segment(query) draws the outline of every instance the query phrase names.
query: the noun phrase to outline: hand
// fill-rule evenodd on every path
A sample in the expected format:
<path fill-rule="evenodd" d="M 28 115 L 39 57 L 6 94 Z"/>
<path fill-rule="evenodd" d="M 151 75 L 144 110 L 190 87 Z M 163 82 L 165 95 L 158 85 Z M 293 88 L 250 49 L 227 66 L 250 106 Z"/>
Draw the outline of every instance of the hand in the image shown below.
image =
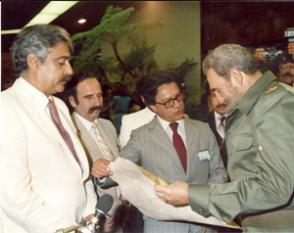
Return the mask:
<path fill-rule="evenodd" d="M 288 44 L 288 54 L 293 55 L 294 55 L 294 42 L 292 42 Z"/>
<path fill-rule="evenodd" d="M 158 197 L 162 199 L 169 204 L 171 204 L 177 206 L 187 205 L 189 204 L 188 191 L 188 184 L 184 182 L 179 182 L 179 181 L 167 186 L 155 185 L 154 189 Z"/>
<path fill-rule="evenodd" d="M 255 48 L 255 52 L 254 55 L 253 55 L 256 60 L 260 61 L 264 61 L 266 56 L 265 50 L 262 48 L 257 48 L 256 50 Z"/>
<path fill-rule="evenodd" d="M 97 159 L 94 163 L 91 170 L 91 173 L 94 177 L 99 178 L 112 175 L 112 171 L 111 170 L 109 167 L 109 161 L 108 161 L 104 159 Z"/>
<path fill-rule="evenodd" d="M 105 221 L 103 225 L 103 232 L 112 232 L 114 228 L 115 222 L 113 217 L 107 217 L 105 220 Z"/>
<path fill-rule="evenodd" d="M 84 221 L 89 222 L 90 222 L 95 215 L 94 214 L 90 214 L 83 218 L 84 219 Z"/>

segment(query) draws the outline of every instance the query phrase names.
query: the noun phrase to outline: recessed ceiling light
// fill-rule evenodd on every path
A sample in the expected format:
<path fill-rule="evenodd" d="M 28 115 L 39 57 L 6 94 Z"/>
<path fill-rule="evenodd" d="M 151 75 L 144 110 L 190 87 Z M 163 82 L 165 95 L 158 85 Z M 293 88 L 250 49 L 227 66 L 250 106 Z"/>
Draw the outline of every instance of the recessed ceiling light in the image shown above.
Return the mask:
<path fill-rule="evenodd" d="M 80 18 L 78 21 L 79 24 L 83 24 L 86 23 L 87 20 L 84 18 Z"/>
<path fill-rule="evenodd" d="M 44 24 L 48 24 L 51 22 L 70 8 L 79 2 L 80 1 L 50 1 L 31 21 L 23 27 L 31 26 L 31 25 L 43 23 Z M 10 30 L 7 30 L 1 31 L 1 34 L 13 34 L 17 33 L 22 30 L 20 29 L 14 29 Z"/>

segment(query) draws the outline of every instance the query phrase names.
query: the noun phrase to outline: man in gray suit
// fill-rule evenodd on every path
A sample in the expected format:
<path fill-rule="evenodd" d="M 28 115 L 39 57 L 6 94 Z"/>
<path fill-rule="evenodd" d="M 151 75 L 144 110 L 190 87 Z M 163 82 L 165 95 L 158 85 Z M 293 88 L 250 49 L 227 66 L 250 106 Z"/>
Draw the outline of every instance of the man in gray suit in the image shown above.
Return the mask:
<path fill-rule="evenodd" d="M 99 114 L 103 108 L 103 95 L 101 85 L 97 78 L 92 74 L 84 74 L 78 75 L 69 83 L 68 89 L 67 100 L 71 108 L 73 108 L 72 118 L 79 132 L 80 138 L 90 159 L 90 163 L 95 162 L 98 158 L 102 158 L 111 161 L 117 157 L 119 148 L 119 144 L 115 128 L 109 120 L 99 118 Z M 121 212 L 119 211 L 122 206 L 122 201 L 119 197 L 118 187 L 112 187 L 107 189 L 103 189 L 97 186 L 97 193 L 99 197 L 106 193 L 111 195 L 114 199 L 114 203 L 112 208 L 109 213 L 112 217 L 107 218 L 104 227 L 104 232 L 111 232 L 109 231 L 121 232 L 121 229 L 114 223 L 120 221 Z"/>
<path fill-rule="evenodd" d="M 131 138 L 128 143 L 121 151 L 120 156 L 128 159 L 142 166 L 147 170 L 160 177 L 169 183 L 179 180 L 189 182 L 195 184 L 222 183 L 227 181 L 227 175 L 219 151 L 215 137 L 207 124 L 199 121 L 189 119 L 184 113 L 184 96 L 182 92 L 180 83 L 178 82 L 179 78 L 175 72 L 167 71 L 158 71 L 149 75 L 144 78 L 143 96 L 148 106 L 156 113 L 156 117 L 149 123 L 137 129 L 132 131 Z M 161 221 L 144 216 L 144 233 L 184 233 L 209 232 L 213 231 L 212 229 L 204 228 L 198 225 L 186 222 L 166 221 Z M 92 174 L 97 177 L 110 176 L 111 171 L 106 160 L 97 160 L 93 166 L 92 170 Z M 177 132 L 172 128 L 175 122 L 177 125 Z"/>

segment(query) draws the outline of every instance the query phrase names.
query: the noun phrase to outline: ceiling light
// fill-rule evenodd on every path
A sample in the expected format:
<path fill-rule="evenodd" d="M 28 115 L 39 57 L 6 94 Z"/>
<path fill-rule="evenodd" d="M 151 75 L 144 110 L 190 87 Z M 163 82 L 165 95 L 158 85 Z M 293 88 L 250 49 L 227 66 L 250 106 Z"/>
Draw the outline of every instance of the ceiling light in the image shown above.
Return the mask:
<path fill-rule="evenodd" d="M 41 24 L 39 23 L 48 24 L 51 22 L 60 15 L 62 14 L 78 2 L 79 1 L 51 1 L 42 9 L 40 13 L 31 20 L 25 27 L 30 26 L 36 24 Z"/>
<path fill-rule="evenodd" d="M 83 24 L 86 23 L 87 20 L 84 18 L 80 18 L 78 21 L 79 24 Z"/>
<path fill-rule="evenodd" d="M 25 27 L 30 26 L 36 24 L 48 24 L 52 22 L 55 19 L 66 11 L 80 1 L 50 1 L 31 21 L 23 27 Z M 10 30 L 5 30 L 1 31 L 1 34 L 15 34 L 22 30 L 20 29 L 12 29 Z"/>

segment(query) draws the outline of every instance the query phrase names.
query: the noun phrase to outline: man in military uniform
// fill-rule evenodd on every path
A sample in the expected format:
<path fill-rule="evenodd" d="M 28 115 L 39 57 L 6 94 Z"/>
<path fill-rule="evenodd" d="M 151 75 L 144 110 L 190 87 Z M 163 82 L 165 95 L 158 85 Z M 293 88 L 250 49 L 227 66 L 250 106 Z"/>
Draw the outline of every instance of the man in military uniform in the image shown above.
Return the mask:
<path fill-rule="evenodd" d="M 225 221 L 235 220 L 241 224 L 243 232 L 294 232 L 294 203 L 293 199 L 294 181 L 294 146 L 293 141 L 294 121 L 293 113 L 294 105 L 294 91 L 291 87 L 278 82 L 271 72 L 261 73 L 258 69 L 252 56 L 245 47 L 234 44 L 224 44 L 213 50 L 205 59 L 203 65 L 204 72 L 207 76 L 210 88 L 218 97 L 227 99 L 230 104 L 230 115 L 227 120 L 226 127 L 226 145 L 228 153 L 228 172 L 232 181 L 226 184 L 192 185 L 182 182 L 177 182 L 166 187 L 157 185 L 155 189 L 157 195 L 169 203 L 176 205 L 190 204 L 193 210 L 205 216 L 212 215 Z"/>

